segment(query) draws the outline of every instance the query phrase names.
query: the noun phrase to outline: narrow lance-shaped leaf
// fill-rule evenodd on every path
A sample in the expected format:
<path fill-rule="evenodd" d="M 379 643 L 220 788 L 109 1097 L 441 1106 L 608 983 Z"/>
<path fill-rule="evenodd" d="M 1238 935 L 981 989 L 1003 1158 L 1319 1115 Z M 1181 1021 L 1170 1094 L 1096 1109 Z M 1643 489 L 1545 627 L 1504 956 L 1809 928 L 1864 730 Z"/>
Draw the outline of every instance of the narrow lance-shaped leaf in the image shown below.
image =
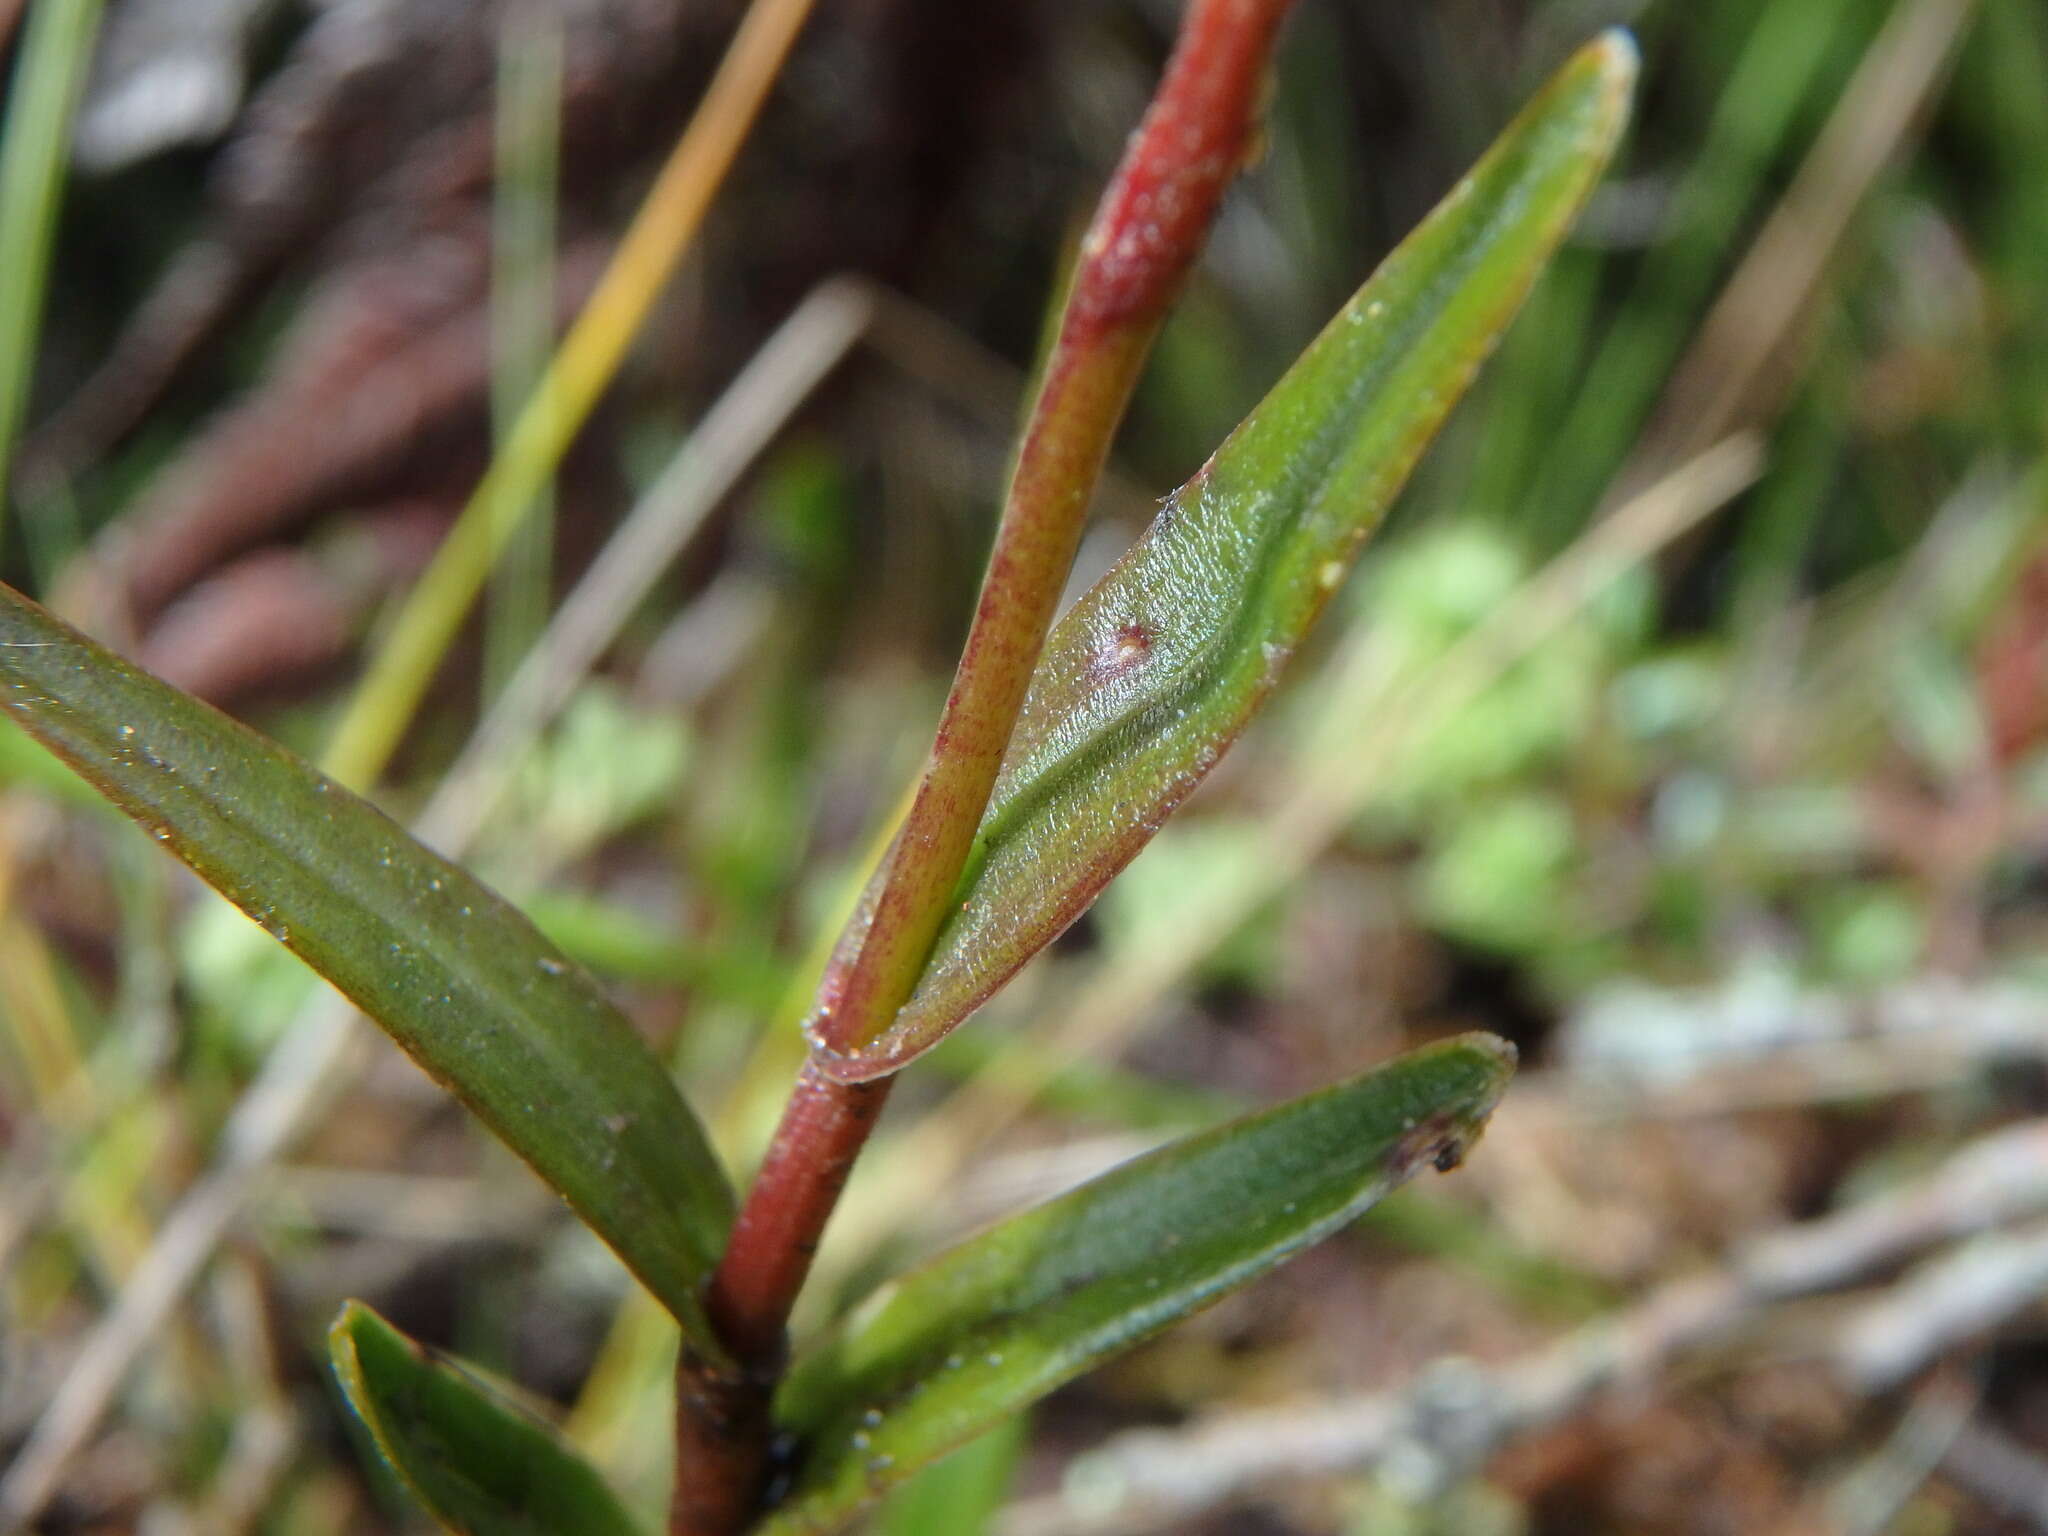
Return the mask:
<path fill-rule="evenodd" d="M 715 1261 L 731 1221 L 732 1195 L 701 1127 L 658 1059 L 592 981 L 512 907 L 461 868 L 427 849 L 376 809 L 273 743 L 114 656 L 13 591 L 0 586 L 0 702 L 21 726 L 358 1005 L 561 1193 L 715 1359 L 719 1352 L 697 1301 L 697 1284 Z"/>
<path fill-rule="evenodd" d="M 359 1301 L 345 1304 L 329 1332 L 330 1355 L 339 1385 L 373 1447 L 423 1507 L 451 1530 L 468 1536 L 645 1536 L 598 1474 L 548 1423 L 470 1370 L 415 1343 Z"/>
<path fill-rule="evenodd" d="M 1258 105 L 1278 31 L 1294 0 L 1189 0 L 1168 66 L 1079 246 L 1068 290 L 1018 449 L 986 574 L 925 773 L 854 923 L 843 934 L 817 994 L 815 1024 L 836 1042 L 867 1040 L 884 1030 L 914 989 L 954 899 L 1026 698 L 1082 532 L 1087 503 L 1146 355 L 1257 132 Z"/>
<path fill-rule="evenodd" d="M 1470 1035 L 1409 1054 L 1368 1075 L 1170 1145 L 998 1226 L 901 1277 L 867 1319 L 796 1365 L 777 1402 L 778 1417 L 803 1447 L 794 1491 L 757 1536 L 804 1536 L 839 1529 L 851 1513 L 910 1474 L 1097 1364 L 1249 1282 L 1345 1225 L 1423 1166 L 1450 1167 L 1477 1136 L 1512 1072 L 1513 1049 L 1490 1035 Z"/>
<path fill-rule="evenodd" d="M 1637 56 L 1626 33 L 1608 32 L 1577 54 L 1418 229 L 1402 243 L 1199 474 L 1176 494 L 1136 545 L 1052 631 L 954 901 L 913 997 L 878 1036 L 856 1039 L 836 1017 L 815 1020 L 811 1033 L 824 1068 L 845 1082 L 884 1076 L 932 1046 L 1077 917 L 1205 775 L 1273 687 L 1280 670 L 1540 273 L 1608 161 L 1623 124 Z"/>

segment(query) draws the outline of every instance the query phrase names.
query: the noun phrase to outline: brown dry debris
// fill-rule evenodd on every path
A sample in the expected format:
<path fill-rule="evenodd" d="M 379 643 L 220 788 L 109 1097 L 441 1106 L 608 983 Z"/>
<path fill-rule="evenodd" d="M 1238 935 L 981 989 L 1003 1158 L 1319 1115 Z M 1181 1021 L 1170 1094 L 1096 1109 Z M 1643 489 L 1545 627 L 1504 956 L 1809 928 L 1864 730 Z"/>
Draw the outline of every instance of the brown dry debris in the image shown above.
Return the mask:
<path fill-rule="evenodd" d="M 222 564 L 332 518 L 399 501 L 452 516 L 481 472 L 488 446 L 490 226 L 498 39 L 525 0 L 447 7 L 428 0 L 332 0 L 251 102 L 212 168 L 203 230 L 168 266 L 98 367 L 25 444 L 20 484 L 30 493 L 90 473 L 239 330 L 265 294 L 287 281 L 306 290 L 258 385 L 226 407 L 153 476 L 65 582 L 59 606 L 139 653 L 175 656 L 186 687 L 217 699 L 301 684 L 335 659 L 334 626 L 352 632 L 409 565 L 381 568 L 368 586 L 314 565 L 294 578 L 321 618 L 317 646 L 270 625 L 253 576 L 208 586 L 205 600 L 229 602 L 212 637 L 207 607 L 182 604 L 173 637 L 151 634 L 173 602 Z M 792 65 L 785 99 L 760 135 L 785 195 L 754 202 L 736 188 L 734 249 L 749 252 L 739 284 L 763 310 L 692 316 L 661 338 L 669 388 L 707 389 L 752 347 L 776 310 L 830 271 L 848 266 L 896 278 L 927 249 L 924 228 L 948 209 L 957 175 L 1001 111 L 1001 82 L 1029 66 L 1025 16 L 963 17 L 933 0 L 885 0 L 818 20 Z M 656 158 L 674 138 L 742 8 L 730 0 L 545 0 L 560 16 L 564 63 L 560 143 L 558 317 L 565 321 L 586 295 Z M 563 491 L 567 557 L 601 525 L 617 494 L 605 478 Z M 927 48 L 977 64 L 942 75 L 918 67 Z"/>
<path fill-rule="evenodd" d="M 1675 1536 L 1810 1536 L 1815 1527 L 1796 1475 L 1713 1402 L 1674 1396 L 1640 1400 L 1619 1397 L 1552 1431 L 1526 1439 L 1497 1459 L 1491 1473 L 1511 1494 L 1527 1502 L 1538 1532 L 1660 1532 Z"/>

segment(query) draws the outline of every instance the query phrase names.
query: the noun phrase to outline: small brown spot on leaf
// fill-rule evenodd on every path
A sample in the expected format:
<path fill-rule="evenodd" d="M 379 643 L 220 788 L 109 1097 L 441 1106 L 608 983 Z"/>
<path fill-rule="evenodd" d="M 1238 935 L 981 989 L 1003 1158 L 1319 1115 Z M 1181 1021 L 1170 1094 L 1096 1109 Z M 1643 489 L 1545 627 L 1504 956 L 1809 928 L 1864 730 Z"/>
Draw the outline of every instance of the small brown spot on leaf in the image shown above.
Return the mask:
<path fill-rule="evenodd" d="M 1449 1113 L 1439 1113 L 1422 1120 L 1408 1129 L 1402 1136 L 1392 1156 L 1391 1169 L 1397 1179 L 1408 1177 L 1426 1163 L 1443 1172 L 1449 1172 L 1460 1166 L 1477 1135 L 1477 1127 L 1464 1123 Z"/>
<path fill-rule="evenodd" d="M 1149 657 L 1153 644 L 1153 631 L 1141 621 L 1131 620 L 1120 625 L 1097 651 L 1090 664 L 1091 679 L 1099 685 L 1122 677 L 1140 665 Z"/>

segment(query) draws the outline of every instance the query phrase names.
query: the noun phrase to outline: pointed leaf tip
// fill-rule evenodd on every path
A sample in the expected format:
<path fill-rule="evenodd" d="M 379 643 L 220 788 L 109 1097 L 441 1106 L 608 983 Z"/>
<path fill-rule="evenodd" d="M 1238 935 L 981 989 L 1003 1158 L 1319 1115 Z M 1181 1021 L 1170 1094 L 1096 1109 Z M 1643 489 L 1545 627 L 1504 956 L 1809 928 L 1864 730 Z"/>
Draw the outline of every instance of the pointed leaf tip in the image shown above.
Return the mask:
<path fill-rule="evenodd" d="M 1595 54 L 1619 90 L 1631 90 L 1639 70 L 1641 59 L 1640 48 L 1632 32 L 1626 26 L 1614 25 L 1601 31 L 1588 46 L 1588 51 Z"/>
<path fill-rule="evenodd" d="M 1350 1222 L 1396 1186 L 1429 1167 L 1453 1168 L 1477 1140 L 1513 1069 L 1514 1051 L 1505 1041 L 1475 1033 L 1407 1054 L 1362 1077 L 1173 1143 L 995 1227 L 901 1277 L 840 1335 L 797 1363 L 778 1400 L 778 1420 L 805 1444 L 796 1488 L 756 1536 L 823 1536 L 906 1476 L 1082 1373 L 1252 1281 Z"/>
<path fill-rule="evenodd" d="M 450 1529 L 466 1536 L 522 1536 L 574 1532 L 579 1536 L 644 1536 L 597 1473 L 548 1423 L 472 1370 L 435 1353 L 402 1333 L 361 1302 L 345 1302 L 328 1335 L 331 1363 L 345 1399 L 375 1454 L 385 1462 L 423 1508 Z"/>
<path fill-rule="evenodd" d="M 1174 496 L 1130 552 L 1052 628 L 953 903 L 914 994 L 880 1034 L 856 1039 L 829 1009 L 813 1019 L 809 1031 L 822 1068 L 847 1083 L 888 1076 L 940 1040 L 1076 919 L 1211 769 L 1270 693 L 1285 665 L 1560 243 L 1608 162 L 1624 123 L 1637 60 L 1633 39 L 1617 28 L 1581 47 L 1420 226 L 1402 242 L 1202 470 Z M 857 916 L 841 954 L 857 951 L 862 918 Z"/>

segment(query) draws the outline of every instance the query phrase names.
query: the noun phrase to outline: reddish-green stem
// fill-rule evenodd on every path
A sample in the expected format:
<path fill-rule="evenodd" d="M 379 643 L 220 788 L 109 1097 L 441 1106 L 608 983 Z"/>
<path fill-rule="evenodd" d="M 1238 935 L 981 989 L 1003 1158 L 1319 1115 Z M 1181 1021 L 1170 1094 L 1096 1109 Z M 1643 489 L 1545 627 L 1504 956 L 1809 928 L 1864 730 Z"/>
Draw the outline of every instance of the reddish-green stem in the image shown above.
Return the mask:
<path fill-rule="evenodd" d="M 756 1509 L 768 1478 L 771 1435 L 768 1410 L 786 1353 L 785 1326 L 825 1225 L 888 1094 L 889 1081 L 860 1085 L 838 1084 L 807 1063 L 784 1110 L 781 1122 L 734 1227 L 724 1260 L 712 1278 L 705 1306 L 711 1322 L 739 1366 L 727 1373 L 685 1351 L 678 1368 L 677 1477 L 670 1530 L 680 1536 L 741 1531 Z"/>
<path fill-rule="evenodd" d="M 824 1224 L 887 1097 L 888 1082 L 850 1086 L 834 1082 L 809 1062 L 802 1071 L 753 1187 L 774 1196 L 748 1200 L 738 1216 L 725 1261 L 714 1276 L 708 1300 L 712 1322 L 737 1357 L 753 1359 L 771 1358 L 782 1351 L 782 1327 L 804 1281 Z"/>
<path fill-rule="evenodd" d="M 1255 131 L 1255 110 L 1277 29 L 1292 0 L 1193 0 L 1159 89 L 1098 209 L 1081 249 L 1065 311 L 1020 449 L 978 605 L 920 788 L 864 910 L 833 963 L 809 1030 L 829 1072 L 848 1081 L 864 1077 L 860 1051 L 884 1031 L 917 982 L 966 862 L 1082 531 L 1087 503 L 1145 356 L 1201 245 L 1227 184 L 1245 159 Z"/>
<path fill-rule="evenodd" d="M 1084 237 L 1061 324 L 1023 437 L 976 612 L 919 791 L 862 909 L 829 967 L 809 1029 L 814 1047 L 710 1285 L 706 1308 L 739 1368 L 727 1373 L 687 1354 L 678 1367 L 677 1486 L 671 1536 L 736 1536 L 753 1519 L 768 1483 L 771 1430 L 769 1403 L 784 1360 L 786 1322 L 830 1213 L 887 1095 L 888 1080 L 861 1062 L 861 1049 L 882 1033 L 915 987 L 968 856 L 1078 543 L 1089 498 L 1147 352 L 1254 137 L 1256 109 L 1278 28 L 1293 0 L 1192 0 L 1163 79 Z"/>

